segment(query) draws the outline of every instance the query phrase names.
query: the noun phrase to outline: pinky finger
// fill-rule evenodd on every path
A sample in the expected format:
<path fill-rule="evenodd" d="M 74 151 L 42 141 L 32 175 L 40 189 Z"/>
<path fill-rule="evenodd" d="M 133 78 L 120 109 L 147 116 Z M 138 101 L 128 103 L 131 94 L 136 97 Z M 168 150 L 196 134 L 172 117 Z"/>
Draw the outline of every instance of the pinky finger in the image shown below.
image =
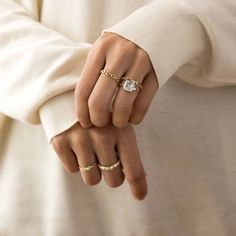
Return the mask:
<path fill-rule="evenodd" d="M 133 124 L 137 124 L 141 123 L 144 117 L 147 112 L 152 101 L 158 89 L 158 85 L 155 73 L 152 72 L 147 75 L 142 84 L 142 90 L 140 90 L 136 98 L 133 106 L 133 110 L 130 116 L 129 121 L 129 122 Z"/>
<path fill-rule="evenodd" d="M 76 155 L 70 147 L 66 145 L 60 145 L 56 144 L 58 145 L 53 145 L 54 149 L 60 160 L 64 168 L 70 173 L 75 173 L 79 171 L 79 166 Z"/>

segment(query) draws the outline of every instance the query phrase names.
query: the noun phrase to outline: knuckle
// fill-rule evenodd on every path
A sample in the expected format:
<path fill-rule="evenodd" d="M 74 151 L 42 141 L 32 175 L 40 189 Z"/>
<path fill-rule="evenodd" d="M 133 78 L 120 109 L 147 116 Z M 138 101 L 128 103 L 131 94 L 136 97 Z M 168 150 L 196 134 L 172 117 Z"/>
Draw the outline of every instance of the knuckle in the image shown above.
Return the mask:
<path fill-rule="evenodd" d="M 89 103 L 90 117 L 91 121 L 95 126 L 102 127 L 107 124 L 109 123 L 109 113 L 104 105 L 96 99 L 92 99 L 88 101 L 90 102 Z"/>
<path fill-rule="evenodd" d="M 144 67 L 146 71 L 147 69 L 147 71 L 150 70 L 150 65 L 151 65 L 148 54 L 145 51 L 141 49 L 139 49 L 137 54 L 136 57 L 136 62 L 138 65 L 142 65 L 143 69 Z"/>
<path fill-rule="evenodd" d="M 137 54 L 137 58 L 144 59 L 146 60 L 149 59 L 149 55 L 148 54 L 144 49 L 140 48 L 138 48 Z"/>
<path fill-rule="evenodd" d="M 100 65 L 101 61 L 101 56 L 103 56 L 107 49 L 106 50 L 107 45 L 103 42 L 98 42 L 93 49 L 89 52 L 87 60 L 89 60 L 88 63 L 92 65 Z"/>
<path fill-rule="evenodd" d="M 64 136 L 60 135 L 55 137 L 54 137 L 51 143 L 55 151 L 59 154 L 65 153 L 64 152 L 67 146 L 66 143 Z"/>
<path fill-rule="evenodd" d="M 125 47 L 126 49 L 127 50 L 132 52 L 136 52 L 138 49 L 137 45 L 134 43 L 128 40 L 127 39 Z"/>
<path fill-rule="evenodd" d="M 94 125 L 97 127 L 102 127 L 106 125 L 109 121 L 107 119 L 106 113 L 96 112 L 95 114 L 91 115 L 91 121 L 93 124 Z"/>
<path fill-rule="evenodd" d="M 132 64 L 131 63 L 133 59 L 134 54 L 135 56 L 135 51 L 133 46 L 130 46 L 130 44 L 125 43 L 117 43 L 114 54 L 116 55 L 115 59 L 112 59 L 115 61 L 115 65 L 121 65 L 126 66 L 130 64 Z"/>
<path fill-rule="evenodd" d="M 103 105 L 100 100 L 95 97 L 96 98 L 89 98 L 88 103 L 89 109 L 95 113 L 104 113 L 106 110 L 104 106 Z"/>
<path fill-rule="evenodd" d="M 119 59 L 119 60 L 123 60 L 124 62 L 124 59 L 128 59 L 126 60 L 130 59 L 130 56 L 134 54 L 134 52 L 133 47 L 132 47 L 129 45 L 125 45 L 121 44 L 121 46 L 120 44 L 118 48 L 117 46 L 117 49 L 119 53 L 117 54 Z"/>
<path fill-rule="evenodd" d="M 113 125 L 118 128 L 125 128 L 123 127 L 127 126 L 128 122 L 125 120 L 118 120 L 114 119 L 113 121 Z"/>
<path fill-rule="evenodd" d="M 103 132 L 99 132 L 95 134 L 94 137 L 94 142 L 96 142 L 98 147 L 99 147 L 99 150 L 102 150 L 107 151 L 110 146 L 108 145 L 112 145 L 112 143 L 111 138 L 107 135 L 108 134 L 104 132 L 102 133 Z"/>
<path fill-rule="evenodd" d="M 119 51 L 119 55 L 124 57 L 128 55 L 127 54 L 131 52 L 132 48 L 132 46 L 131 48 L 128 44 L 120 43 L 121 44 L 117 44 L 117 50 Z"/>
<path fill-rule="evenodd" d="M 110 161 L 110 153 L 114 152 L 113 148 L 115 144 L 115 140 L 114 133 L 113 131 L 108 131 L 105 127 L 105 129 L 96 128 L 96 126 L 92 133 L 93 141 L 96 147 L 96 151 L 101 155 L 103 155 L 103 161 Z"/>
<path fill-rule="evenodd" d="M 93 121 L 93 124 L 97 127 L 101 127 L 105 126 L 108 122 L 104 119 L 105 120 L 101 119 L 97 119 Z"/>
<path fill-rule="evenodd" d="M 81 149 L 85 149 L 88 145 L 88 141 L 89 141 L 88 137 L 87 137 L 83 135 L 79 136 L 81 137 L 78 137 L 76 141 L 74 141 L 75 145 L 74 143 L 73 148 L 76 153 L 80 153 L 81 151 Z"/>
<path fill-rule="evenodd" d="M 105 35 L 100 37 L 99 38 L 96 44 L 96 49 L 97 53 L 98 53 L 107 49 L 108 45 L 113 41 L 112 37 L 108 37 L 111 35 L 106 35 L 105 37 Z"/>

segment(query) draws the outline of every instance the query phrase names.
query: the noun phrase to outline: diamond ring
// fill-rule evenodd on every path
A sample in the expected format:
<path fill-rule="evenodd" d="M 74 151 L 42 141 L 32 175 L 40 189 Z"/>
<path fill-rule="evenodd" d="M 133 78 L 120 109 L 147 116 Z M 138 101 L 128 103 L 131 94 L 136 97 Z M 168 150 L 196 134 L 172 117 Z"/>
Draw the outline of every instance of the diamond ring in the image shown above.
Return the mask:
<path fill-rule="evenodd" d="M 121 78 L 122 82 L 119 84 L 122 85 L 123 89 L 128 92 L 132 92 L 134 91 L 139 92 L 142 88 L 141 82 L 140 84 L 139 82 L 134 80 L 129 77 L 123 77 Z"/>

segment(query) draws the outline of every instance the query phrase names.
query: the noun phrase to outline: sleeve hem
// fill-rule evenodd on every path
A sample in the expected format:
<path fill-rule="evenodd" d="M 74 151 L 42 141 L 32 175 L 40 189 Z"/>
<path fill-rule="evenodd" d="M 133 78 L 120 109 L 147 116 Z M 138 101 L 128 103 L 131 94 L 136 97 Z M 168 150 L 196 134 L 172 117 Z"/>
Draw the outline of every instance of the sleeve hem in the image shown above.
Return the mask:
<path fill-rule="evenodd" d="M 74 90 L 60 94 L 50 99 L 40 107 L 40 118 L 47 137 L 49 143 L 51 142 L 52 138 L 68 129 L 73 126 L 77 121 L 78 123 L 78 119 L 75 114 L 74 97 Z"/>
<path fill-rule="evenodd" d="M 103 29 L 102 34 L 105 32 L 113 32 L 133 42 L 147 52 L 153 65 L 159 84 L 160 89 L 172 75 L 181 68 L 184 64 L 189 63 L 199 57 L 204 50 L 205 44 L 205 33 L 202 26 L 198 21 L 196 16 L 190 11 L 188 6 L 186 6 L 184 0 L 159 0 L 140 8 L 124 19 L 115 25 L 105 29 Z"/>

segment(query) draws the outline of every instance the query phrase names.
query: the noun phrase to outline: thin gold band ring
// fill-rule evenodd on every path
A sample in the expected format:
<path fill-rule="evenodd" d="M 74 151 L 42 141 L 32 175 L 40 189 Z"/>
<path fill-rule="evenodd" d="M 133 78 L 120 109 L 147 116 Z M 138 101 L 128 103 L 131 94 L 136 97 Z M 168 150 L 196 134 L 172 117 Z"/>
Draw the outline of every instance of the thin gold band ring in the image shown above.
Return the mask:
<path fill-rule="evenodd" d="M 101 74 L 105 74 L 106 75 L 117 82 L 119 84 L 120 83 L 120 79 L 115 75 L 108 71 L 104 69 L 100 71 Z"/>
<path fill-rule="evenodd" d="M 84 167 L 80 166 L 79 169 L 82 171 L 87 172 L 91 170 L 96 164 L 95 162 L 93 165 L 91 165 Z"/>
<path fill-rule="evenodd" d="M 99 164 L 98 165 L 99 169 L 102 170 L 106 171 L 110 171 L 119 166 L 120 164 L 120 160 L 118 161 L 114 164 L 110 166 L 103 166 Z"/>

